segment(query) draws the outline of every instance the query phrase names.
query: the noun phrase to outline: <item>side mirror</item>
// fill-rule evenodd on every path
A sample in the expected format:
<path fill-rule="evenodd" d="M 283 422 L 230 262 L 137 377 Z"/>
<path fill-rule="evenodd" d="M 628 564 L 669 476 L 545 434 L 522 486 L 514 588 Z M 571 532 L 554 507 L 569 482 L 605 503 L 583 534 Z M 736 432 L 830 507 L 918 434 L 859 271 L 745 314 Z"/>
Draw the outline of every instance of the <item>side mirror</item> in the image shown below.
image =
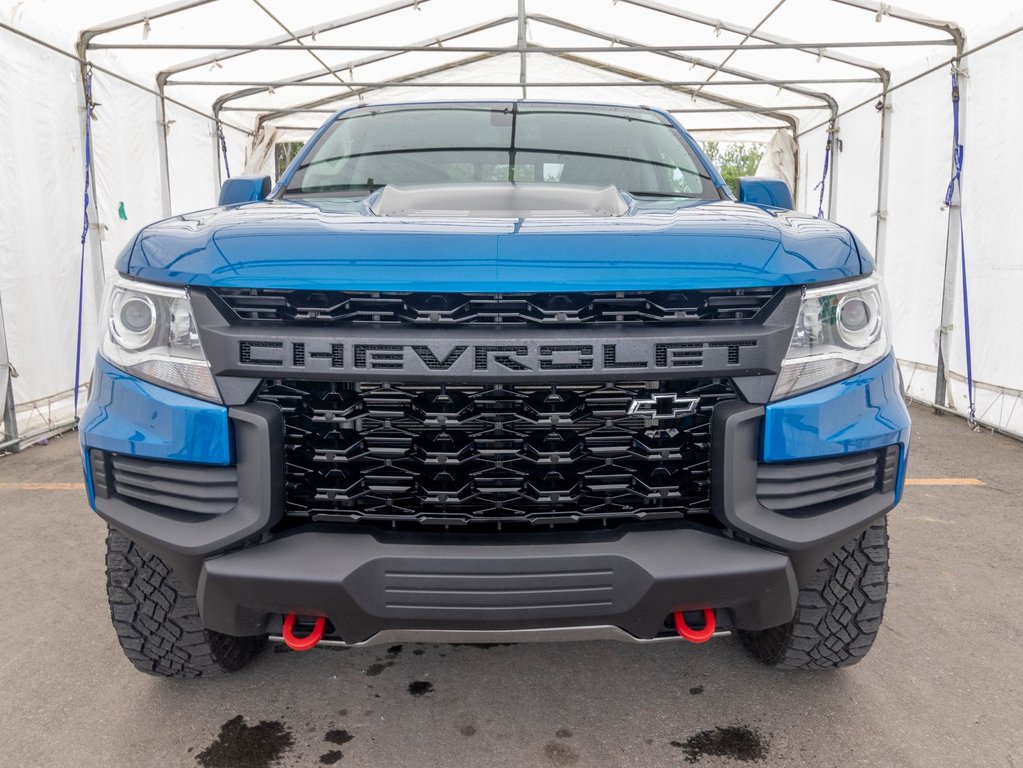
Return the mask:
<path fill-rule="evenodd" d="M 271 178 L 267 176 L 238 176 L 230 178 L 223 182 L 220 193 L 218 205 L 222 206 L 267 199 L 271 190 Z"/>
<path fill-rule="evenodd" d="M 785 182 L 781 180 L 762 177 L 739 177 L 739 202 L 762 206 L 794 210 L 792 194 Z"/>

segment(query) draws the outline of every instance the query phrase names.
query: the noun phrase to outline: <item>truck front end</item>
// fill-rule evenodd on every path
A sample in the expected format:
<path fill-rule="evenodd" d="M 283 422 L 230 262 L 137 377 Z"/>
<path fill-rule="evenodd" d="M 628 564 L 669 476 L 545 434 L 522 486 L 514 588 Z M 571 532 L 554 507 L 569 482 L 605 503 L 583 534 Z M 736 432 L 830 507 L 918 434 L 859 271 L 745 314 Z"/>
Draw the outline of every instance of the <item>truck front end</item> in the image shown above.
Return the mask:
<path fill-rule="evenodd" d="M 297 159 L 269 199 L 180 217 L 144 230 L 122 256 L 107 300 L 106 332 L 81 433 L 90 504 L 111 525 L 113 620 L 130 658 L 142 670 L 171 676 L 231 670 L 269 634 L 300 648 L 321 641 L 351 645 L 403 641 L 504 642 L 599 638 L 651 642 L 736 631 L 761 660 L 784 667 L 819 668 L 854 663 L 866 652 L 879 624 L 887 573 L 885 516 L 900 500 L 910 425 L 887 329 L 884 294 L 864 246 L 842 227 L 794 213 L 736 203 L 688 136 L 662 112 L 614 107 L 510 102 L 358 108 L 332 118 Z M 152 599 L 130 582 L 146 565 L 173 587 L 172 608 L 199 621 L 202 642 L 173 658 L 162 627 L 146 627 L 119 605 Z M 857 629 L 841 641 L 793 642 L 795 627 L 821 632 L 840 613 Z"/>

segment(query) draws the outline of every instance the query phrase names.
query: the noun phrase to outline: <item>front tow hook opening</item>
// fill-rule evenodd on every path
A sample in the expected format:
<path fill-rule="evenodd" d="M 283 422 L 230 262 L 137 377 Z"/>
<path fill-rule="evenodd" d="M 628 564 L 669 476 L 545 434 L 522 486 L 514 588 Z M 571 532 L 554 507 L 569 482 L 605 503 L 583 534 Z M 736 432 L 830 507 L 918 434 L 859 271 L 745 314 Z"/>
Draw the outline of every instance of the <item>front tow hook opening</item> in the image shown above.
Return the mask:
<path fill-rule="evenodd" d="M 314 648 L 321 640 L 325 631 L 326 619 L 322 616 L 315 617 L 315 621 L 312 631 L 304 637 L 297 637 L 294 633 L 294 627 L 298 616 L 294 613 L 288 613 L 284 620 L 282 630 L 282 638 L 287 647 L 294 651 L 305 651 Z"/>
<path fill-rule="evenodd" d="M 683 611 L 678 611 L 673 613 L 674 623 L 679 636 L 688 641 L 694 643 L 704 643 L 714 636 L 716 628 L 716 620 L 714 611 L 711 609 L 703 609 L 704 626 L 700 629 L 693 629 L 687 624 Z"/>

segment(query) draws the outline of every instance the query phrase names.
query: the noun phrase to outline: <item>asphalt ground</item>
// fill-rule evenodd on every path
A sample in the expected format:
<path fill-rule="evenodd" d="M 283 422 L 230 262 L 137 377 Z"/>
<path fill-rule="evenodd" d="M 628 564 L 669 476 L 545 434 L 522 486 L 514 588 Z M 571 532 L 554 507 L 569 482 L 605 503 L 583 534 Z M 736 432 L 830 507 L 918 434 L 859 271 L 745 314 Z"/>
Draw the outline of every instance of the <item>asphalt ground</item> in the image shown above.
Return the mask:
<path fill-rule="evenodd" d="M 735 638 L 721 638 L 700 646 L 678 643 L 644 646 L 605 642 L 484 647 L 420 645 L 298 653 L 267 650 L 251 666 L 233 676 L 201 681 L 171 681 L 141 675 L 122 657 L 110 625 L 104 590 L 104 524 L 86 508 L 75 434 L 0 460 L 0 766 L 199 766 L 203 768 L 285 766 L 618 766 L 951 766 L 1023 768 L 1023 568 L 1023 444 L 988 433 L 971 432 L 961 420 L 913 407 L 914 433 L 909 475 L 916 480 L 891 518 L 892 566 L 890 596 L 880 636 L 871 654 L 856 667 L 829 673 L 782 673 L 760 666 L 746 656 Z"/>

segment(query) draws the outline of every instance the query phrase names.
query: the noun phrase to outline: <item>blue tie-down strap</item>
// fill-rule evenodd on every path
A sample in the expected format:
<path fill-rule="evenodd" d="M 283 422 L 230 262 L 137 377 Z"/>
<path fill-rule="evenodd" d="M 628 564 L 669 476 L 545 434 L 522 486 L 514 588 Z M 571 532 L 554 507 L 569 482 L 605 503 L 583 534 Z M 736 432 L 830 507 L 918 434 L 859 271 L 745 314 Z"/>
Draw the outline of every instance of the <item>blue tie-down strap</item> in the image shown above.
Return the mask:
<path fill-rule="evenodd" d="M 75 370 L 73 399 L 74 403 L 74 419 L 78 421 L 79 409 L 79 396 L 81 369 L 85 260 L 86 246 L 89 228 L 89 215 L 91 168 L 92 161 L 91 126 L 94 105 L 92 94 L 92 85 L 93 71 L 90 66 L 86 71 L 84 84 L 85 92 L 84 174 L 84 189 L 83 222 L 81 238 L 80 267 L 78 301 Z"/>
<path fill-rule="evenodd" d="M 947 188 L 945 198 L 945 205 L 952 207 L 956 189 L 959 193 L 959 199 L 956 208 L 959 220 L 960 238 L 960 251 L 965 343 L 968 397 L 969 405 L 968 420 L 971 427 L 976 425 L 975 385 L 973 377 L 972 356 L 972 345 L 969 306 L 965 233 L 962 210 L 962 174 L 964 158 L 964 147 L 960 141 L 960 105 L 959 70 L 954 64 L 951 71 L 952 91 L 953 142 L 953 173 Z"/>

